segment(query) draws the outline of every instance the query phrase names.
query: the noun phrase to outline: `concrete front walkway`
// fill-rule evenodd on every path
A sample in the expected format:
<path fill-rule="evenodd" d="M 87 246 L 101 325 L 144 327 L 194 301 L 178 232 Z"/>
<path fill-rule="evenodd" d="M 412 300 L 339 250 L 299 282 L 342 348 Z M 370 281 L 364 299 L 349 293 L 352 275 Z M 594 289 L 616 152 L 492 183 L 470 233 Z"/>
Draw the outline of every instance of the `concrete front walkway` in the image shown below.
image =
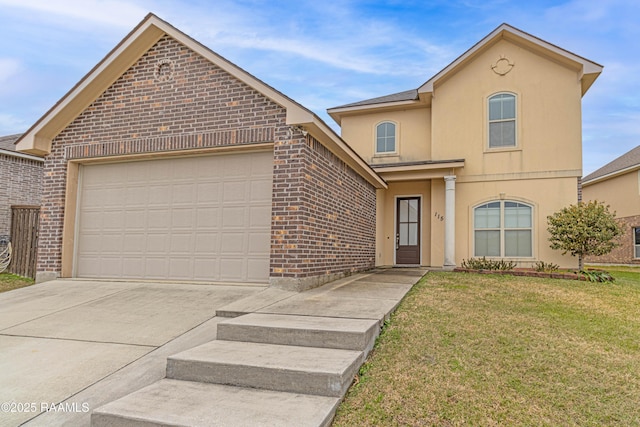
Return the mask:
<path fill-rule="evenodd" d="M 0 404 L 5 404 L 0 413 L 0 426 L 37 425 L 89 425 L 90 410 L 164 377 L 167 356 L 215 339 L 217 319 L 216 309 L 264 290 L 264 286 L 215 285 L 68 280 L 56 280 L 0 294 Z M 61 402 L 71 403 L 63 407 L 50 407 Z M 39 415 L 42 410 L 50 412 Z"/>
<path fill-rule="evenodd" d="M 216 344 L 218 324 L 229 318 L 255 312 L 259 323 L 273 317 L 287 323 L 287 328 L 302 328 L 313 319 L 326 318 L 328 324 L 340 319 L 365 319 L 381 325 L 427 269 L 384 270 L 354 275 L 302 293 L 289 292 L 262 286 L 166 284 L 63 280 L 41 284 L 0 295 L 0 402 L 34 403 L 36 412 L 0 413 L 0 426 L 27 425 L 31 427 L 57 425 L 90 426 L 92 412 L 101 406 L 101 418 L 109 425 L 108 411 L 131 410 L 149 415 L 159 425 L 176 418 L 175 425 L 195 425 L 193 420 L 183 419 L 180 424 L 176 417 L 187 416 L 184 409 L 172 409 L 166 398 L 156 405 L 144 397 L 147 390 L 157 396 L 171 392 L 167 387 L 176 386 L 180 396 L 184 395 L 183 385 L 196 389 L 216 387 L 186 381 L 162 380 L 167 373 L 168 359 L 176 367 L 209 346 L 217 353 L 242 345 L 226 341 Z M 204 404 L 194 409 L 200 420 L 216 418 L 219 425 L 235 425 L 220 418 L 238 412 Z M 293 425 L 301 425 L 291 414 L 306 415 L 296 410 L 282 415 Z M 211 401 L 207 394 L 194 395 L 192 404 Z M 142 396 L 150 406 L 145 409 L 135 395 Z M 314 407 L 320 397 L 310 396 L 309 407 Z M 270 338 L 287 340 L 289 335 L 274 334 Z M 371 334 L 364 355 L 373 344 L 375 336 Z M 329 345 L 329 336 L 313 335 Z M 259 390 L 253 389 L 252 393 L 268 398 Z M 248 331 L 253 325 L 238 325 Z M 55 405 L 55 410 L 38 413 Z M 211 353 L 206 351 L 200 356 L 209 357 Z M 250 402 L 257 399 L 247 395 Z M 197 347 L 191 353 L 184 351 Z"/>

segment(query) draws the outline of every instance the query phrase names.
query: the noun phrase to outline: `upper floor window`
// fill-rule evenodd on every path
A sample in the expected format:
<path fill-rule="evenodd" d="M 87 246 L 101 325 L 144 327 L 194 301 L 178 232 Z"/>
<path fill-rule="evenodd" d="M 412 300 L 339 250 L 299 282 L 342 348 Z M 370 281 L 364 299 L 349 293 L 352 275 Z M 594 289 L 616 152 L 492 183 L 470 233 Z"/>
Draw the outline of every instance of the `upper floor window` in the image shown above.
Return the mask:
<path fill-rule="evenodd" d="M 489 121 L 489 148 L 510 147 L 516 147 L 516 99 L 515 95 L 507 93 L 502 93 L 490 97 L 488 101 Z"/>
<path fill-rule="evenodd" d="M 479 206 L 474 209 L 474 256 L 501 257 L 531 257 L 533 252 L 532 245 L 532 207 L 523 203 L 512 201 L 494 201 Z"/>
<path fill-rule="evenodd" d="M 376 154 L 385 153 L 392 153 L 396 152 L 396 125 L 392 122 L 382 122 L 376 126 Z"/>

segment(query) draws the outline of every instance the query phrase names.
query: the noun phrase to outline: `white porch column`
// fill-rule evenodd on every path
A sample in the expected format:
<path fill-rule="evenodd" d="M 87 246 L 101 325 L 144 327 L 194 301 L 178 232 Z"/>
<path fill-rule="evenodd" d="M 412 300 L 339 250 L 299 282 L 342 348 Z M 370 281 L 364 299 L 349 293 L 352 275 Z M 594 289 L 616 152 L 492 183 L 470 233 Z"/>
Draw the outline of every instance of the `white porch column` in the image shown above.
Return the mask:
<path fill-rule="evenodd" d="M 456 176 L 454 175 L 444 176 L 445 184 L 445 228 L 444 251 L 444 263 L 443 268 L 452 270 L 456 266 L 455 263 L 455 186 Z"/>

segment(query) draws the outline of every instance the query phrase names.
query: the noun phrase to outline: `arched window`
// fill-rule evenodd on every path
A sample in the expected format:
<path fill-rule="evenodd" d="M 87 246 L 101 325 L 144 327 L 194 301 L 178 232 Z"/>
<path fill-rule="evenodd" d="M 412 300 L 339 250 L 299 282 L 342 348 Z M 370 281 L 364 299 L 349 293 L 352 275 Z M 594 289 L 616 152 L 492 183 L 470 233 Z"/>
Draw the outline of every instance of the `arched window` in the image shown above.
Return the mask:
<path fill-rule="evenodd" d="M 510 147 L 516 147 L 516 96 L 508 93 L 500 93 L 489 98 L 488 103 L 489 125 L 489 148 Z"/>
<path fill-rule="evenodd" d="M 396 152 L 396 127 L 395 123 L 391 122 L 382 122 L 376 126 L 376 153 L 392 153 Z"/>
<path fill-rule="evenodd" d="M 501 257 L 533 257 L 533 249 L 532 216 L 533 210 L 532 206 L 520 202 L 508 201 L 493 201 L 479 206 L 474 209 L 474 256 Z"/>

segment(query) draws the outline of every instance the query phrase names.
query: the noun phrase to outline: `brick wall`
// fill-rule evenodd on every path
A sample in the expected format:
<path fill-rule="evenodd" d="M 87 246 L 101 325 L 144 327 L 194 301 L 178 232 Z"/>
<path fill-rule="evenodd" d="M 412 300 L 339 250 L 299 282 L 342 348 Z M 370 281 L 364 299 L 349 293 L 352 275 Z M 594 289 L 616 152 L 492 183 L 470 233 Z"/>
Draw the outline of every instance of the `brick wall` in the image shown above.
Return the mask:
<path fill-rule="evenodd" d="M 592 263 L 619 264 L 640 264 L 640 259 L 635 259 L 634 236 L 634 227 L 640 227 L 640 215 L 628 217 L 618 218 L 617 221 L 623 227 L 624 233 L 618 240 L 621 245 L 613 250 L 612 252 L 606 255 L 596 257 L 590 256 L 585 258 L 585 262 Z"/>
<path fill-rule="evenodd" d="M 271 280 L 273 284 L 300 290 L 320 283 L 306 279 L 320 276 L 328 279 L 340 274 L 373 268 L 375 261 L 375 225 L 376 197 L 375 188 L 311 136 L 302 140 L 296 139 L 278 144 L 275 154 L 275 165 L 273 205 Z"/>
<path fill-rule="evenodd" d="M 62 229 L 64 212 L 67 160 L 72 159 L 231 145 L 274 141 L 273 233 L 271 274 L 280 277 L 307 277 L 311 275 L 357 270 L 373 265 L 375 221 L 375 190 L 320 144 L 308 142 L 299 131 L 295 131 L 285 124 L 286 110 L 169 37 L 164 37 L 53 140 L 51 153 L 46 159 L 38 270 L 43 273 L 59 273 L 61 268 Z M 338 181 L 341 189 L 348 188 L 344 196 L 329 188 Z M 349 213 L 335 217 L 340 207 L 348 209 Z M 353 218 L 365 212 L 367 220 L 363 222 Z M 314 204 L 322 208 L 321 212 L 309 212 Z M 348 249 L 364 252 L 350 256 Z M 306 237 L 322 231 L 321 237 Z M 319 249 L 317 254 L 307 253 L 313 249 Z M 367 231 L 366 237 L 354 237 Z M 332 254 L 327 253 L 331 247 L 337 251 Z M 357 232 L 348 231 L 357 226 Z"/>
<path fill-rule="evenodd" d="M 43 173 L 43 163 L 39 161 L 16 157 L 8 155 L 0 154 L 0 240 L 4 240 L 9 238 L 11 225 L 11 205 L 40 205 Z"/>

